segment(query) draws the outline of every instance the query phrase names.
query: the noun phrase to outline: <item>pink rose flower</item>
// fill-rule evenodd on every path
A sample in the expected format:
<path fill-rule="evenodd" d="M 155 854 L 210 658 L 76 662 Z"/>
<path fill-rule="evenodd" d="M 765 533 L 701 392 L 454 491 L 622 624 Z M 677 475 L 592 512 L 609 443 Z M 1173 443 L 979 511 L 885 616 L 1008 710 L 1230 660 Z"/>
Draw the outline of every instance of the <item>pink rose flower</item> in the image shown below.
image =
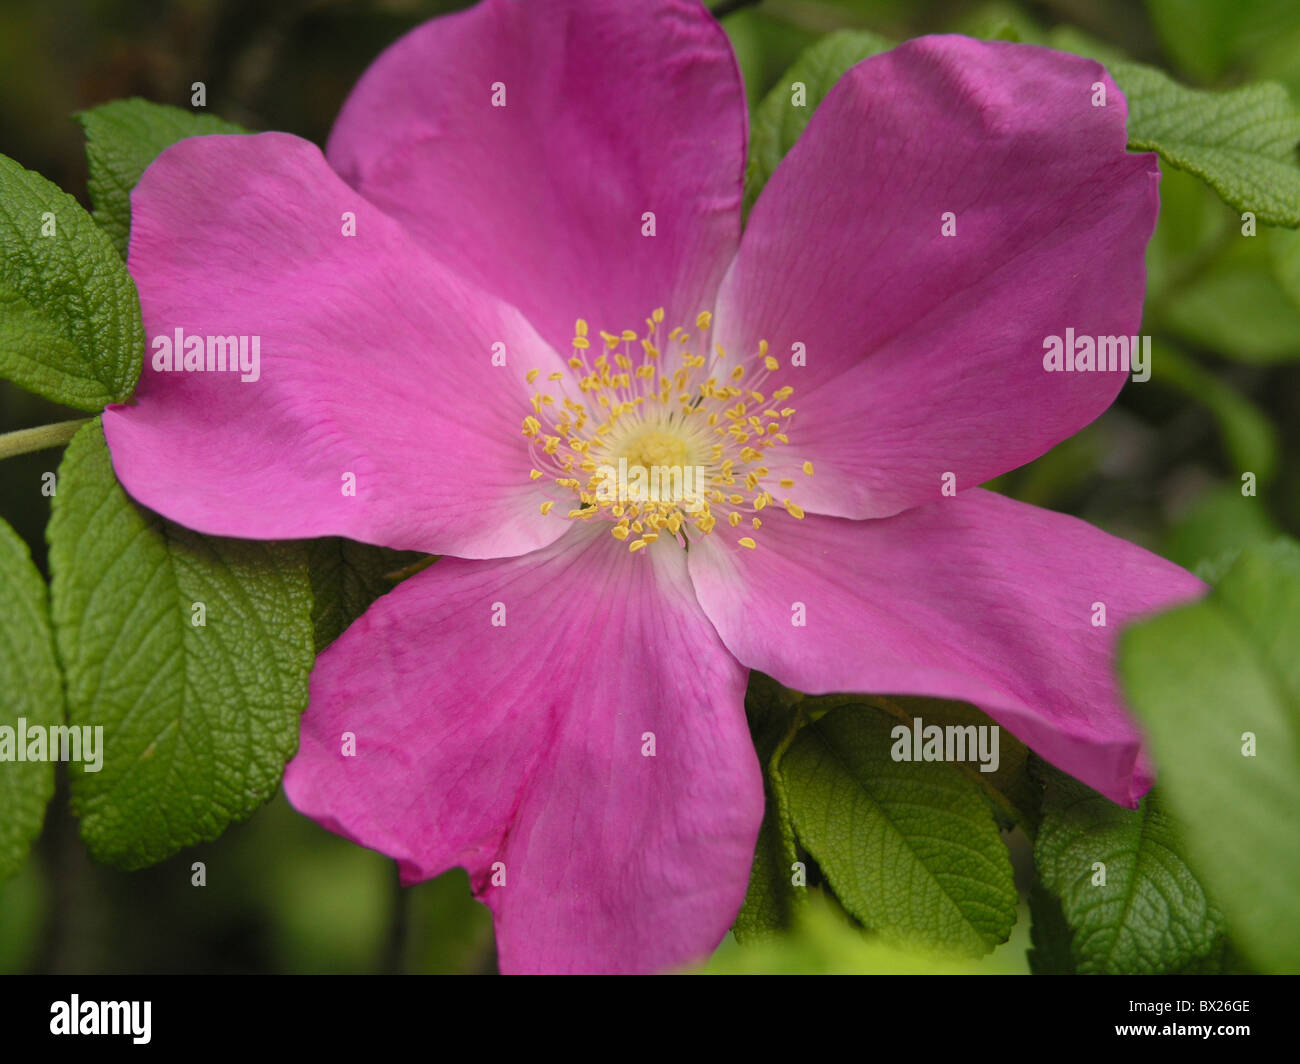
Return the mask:
<path fill-rule="evenodd" d="M 1153 777 L 1115 683 L 1113 640 L 1126 619 L 1199 595 L 1203 585 L 1176 566 L 1081 522 L 978 489 L 978 483 L 1030 461 L 1096 418 L 1118 395 L 1124 372 L 1045 372 L 1045 337 L 1137 333 L 1159 180 L 1154 155 L 1125 153 L 1125 103 L 1098 63 L 1038 48 L 955 37 L 920 38 L 855 66 L 829 94 L 740 227 L 748 116 L 737 66 L 723 31 L 700 4 L 683 0 L 490 0 L 416 29 L 379 57 L 348 99 L 325 152 L 289 134 L 186 139 L 163 153 L 134 190 L 129 266 L 139 286 L 148 336 L 260 336 L 260 374 L 145 367 L 135 402 L 105 411 L 104 426 L 119 479 L 138 501 L 203 533 L 269 539 L 333 535 L 447 556 L 382 598 L 319 658 L 286 790 L 293 805 L 333 831 L 395 858 L 408 884 L 461 865 L 494 915 L 502 971 L 659 970 L 706 955 L 727 931 L 743 899 L 765 799 L 742 704 L 751 667 L 803 692 L 909 693 L 972 701 L 1049 761 L 1120 803 L 1134 807 Z M 708 490 L 639 501 L 611 490 L 620 457 L 629 465 L 704 468 Z M 1093 83 L 1105 83 L 1109 104 L 1092 106 Z M 342 733 L 355 733 L 356 756 L 342 756 Z"/>

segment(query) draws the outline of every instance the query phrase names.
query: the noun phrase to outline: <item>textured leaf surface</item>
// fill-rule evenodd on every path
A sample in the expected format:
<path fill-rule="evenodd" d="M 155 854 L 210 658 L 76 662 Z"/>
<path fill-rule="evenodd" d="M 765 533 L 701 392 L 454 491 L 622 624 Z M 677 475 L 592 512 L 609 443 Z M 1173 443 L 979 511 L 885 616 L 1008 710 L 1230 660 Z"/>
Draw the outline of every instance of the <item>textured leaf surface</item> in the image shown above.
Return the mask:
<path fill-rule="evenodd" d="M 896 762 L 890 757 L 892 721 L 868 706 L 842 706 L 799 732 L 781 762 L 797 837 L 819 863 L 844 907 L 867 927 L 897 941 L 971 955 L 985 953 L 1008 937 L 1016 919 L 1017 899 L 1009 856 L 979 786 L 945 762 Z"/>
<path fill-rule="evenodd" d="M 145 339 L 136 288 L 109 239 L 74 199 L 44 178 L 0 154 L 0 375 L 47 398 L 81 410 L 94 411 L 131 397 L 139 374 Z"/>
<path fill-rule="evenodd" d="M 75 115 L 87 136 L 88 185 L 94 208 L 94 219 L 110 237 L 123 259 L 127 253 L 130 223 L 130 193 L 145 170 L 164 149 L 177 141 L 199 135 L 247 133 L 245 129 L 213 115 L 188 111 L 139 99 L 115 100 Z"/>
<path fill-rule="evenodd" d="M 16 745 L 20 718 L 29 726 L 48 728 L 63 721 L 63 694 L 51 632 L 45 582 L 33 564 L 27 546 L 6 522 L 0 520 L 0 726 L 13 729 Z M 40 834 L 46 807 L 54 791 L 54 767 L 50 761 L 0 761 L 0 881 L 12 875 L 25 862 L 31 842 Z"/>
<path fill-rule="evenodd" d="M 331 643 L 379 597 L 395 587 L 404 571 L 418 564 L 424 556 L 414 552 L 393 550 L 360 543 L 341 537 L 328 537 L 308 542 L 307 552 L 313 601 L 312 616 L 317 652 Z"/>
<path fill-rule="evenodd" d="M 1161 792 L 1185 829 L 1188 856 L 1225 910 L 1233 942 L 1258 969 L 1276 972 L 1300 972 L 1300 922 L 1295 918 L 1300 889 L 1300 564 L 1300 546 L 1288 539 L 1246 548 L 1206 599 L 1134 626 L 1122 636 L 1120 670 L 1129 699 L 1146 730 L 1161 773 Z M 1248 734 L 1255 752 L 1246 756 Z"/>
<path fill-rule="evenodd" d="M 153 863 L 190 844 L 215 838 L 232 822 L 244 819 L 273 794 L 297 742 L 298 717 L 305 704 L 313 653 L 310 592 L 302 544 L 260 543 L 207 537 L 185 530 L 133 504 L 116 481 L 98 421 L 80 430 L 63 458 L 49 531 L 54 627 L 66 678 L 69 721 L 104 728 L 105 755 L 102 772 L 72 776 L 72 808 L 82 819 L 82 834 L 96 858 L 131 869 Z M 204 605 L 206 624 L 195 626 L 195 603 Z"/>
<path fill-rule="evenodd" d="M 746 696 L 746 710 L 759 759 L 764 771 L 765 812 L 756 846 L 746 898 L 732 928 L 737 940 L 746 943 L 764 940 L 773 934 L 791 927 L 806 893 L 806 888 L 794 886 L 792 866 L 799 856 L 789 811 L 789 802 L 779 756 L 802 724 L 795 698 L 764 674 L 752 672 Z"/>
<path fill-rule="evenodd" d="M 1186 863 L 1175 826 L 1150 793 L 1136 810 L 1124 809 L 1062 773 L 1054 773 L 1044 800 L 1044 812 L 1035 846 L 1035 863 L 1043 884 L 1059 901 L 1065 922 L 1073 933 L 1070 952 L 1075 970 L 1083 974 L 1152 974 L 1178 972 L 1211 953 L 1218 945 L 1223 931 L 1221 918 L 1198 879 Z M 1059 933 L 1034 938 L 1043 962 L 1059 969 L 1062 950 L 1047 943 L 1060 941 Z M 1101 885 L 1098 864 L 1104 865 L 1105 882 Z"/>
<path fill-rule="evenodd" d="M 1110 65 L 1110 72 L 1125 95 L 1129 109 L 1128 135 L 1130 149 L 1156 151 L 1167 164 L 1197 174 L 1238 211 L 1254 211 L 1259 223 L 1300 227 L 1300 167 L 1295 150 L 1300 140 L 1300 116 L 1283 86 L 1266 81 L 1223 92 L 1188 89 L 1153 67 L 1120 61 Z"/>

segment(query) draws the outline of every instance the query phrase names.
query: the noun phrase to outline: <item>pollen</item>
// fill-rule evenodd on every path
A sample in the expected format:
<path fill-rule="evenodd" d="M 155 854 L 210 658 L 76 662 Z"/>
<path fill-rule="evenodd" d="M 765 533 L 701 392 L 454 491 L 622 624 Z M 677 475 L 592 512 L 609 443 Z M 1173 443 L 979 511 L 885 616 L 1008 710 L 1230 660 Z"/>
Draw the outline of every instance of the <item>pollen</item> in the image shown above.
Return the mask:
<path fill-rule="evenodd" d="M 627 328 L 596 330 L 602 343 L 593 349 L 588 321 L 575 320 L 567 372 L 528 371 L 525 379 L 534 389 L 521 425 L 533 461 L 527 477 L 545 491 L 540 513 L 564 520 L 607 522 L 610 535 L 636 554 L 662 540 L 689 549 L 691 542 L 748 523 L 757 532 L 763 523 L 755 514 L 776 502 L 770 483 L 770 451 L 787 446 L 795 408 L 784 404 L 795 389 L 773 378 L 781 368 L 763 340 L 750 358 L 729 357 L 721 344 L 707 340 L 713 321 L 709 310 L 693 318 L 694 336 L 679 325 L 664 331 L 665 309 L 659 306 L 645 318 L 642 332 Z M 795 483 L 787 477 L 779 480 L 781 505 L 792 518 L 803 519 L 805 511 L 787 494 Z M 753 536 L 730 539 L 725 540 L 752 551 L 757 545 Z M 803 473 L 812 476 L 811 462 L 802 462 Z"/>

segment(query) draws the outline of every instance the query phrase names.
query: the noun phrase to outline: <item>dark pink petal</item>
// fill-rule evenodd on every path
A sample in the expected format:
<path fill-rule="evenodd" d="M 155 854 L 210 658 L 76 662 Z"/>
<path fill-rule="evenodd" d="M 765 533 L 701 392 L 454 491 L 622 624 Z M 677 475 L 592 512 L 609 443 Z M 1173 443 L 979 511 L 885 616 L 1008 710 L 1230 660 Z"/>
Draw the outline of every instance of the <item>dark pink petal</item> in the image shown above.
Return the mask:
<path fill-rule="evenodd" d="M 288 767 L 284 786 L 294 806 L 332 830 L 397 859 L 408 884 L 460 865 L 468 868 L 475 891 L 495 912 L 501 968 L 506 971 L 655 971 L 703 956 L 725 935 L 743 899 L 763 804 L 762 783 L 743 712 L 746 673 L 724 648 L 694 599 L 682 551 L 666 541 L 634 556 L 608 536 L 584 527 L 529 557 L 484 563 L 445 559 L 382 598 L 317 661 L 298 754 Z M 356 757 L 340 756 L 345 731 L 356 736 Z M 505 885 L 491 884 L 496 861 L 504 867 Z M 653 732 L 655 757 L 642 754 Z M 505 626 L 490 623 L 503 607 Z"/>
<path fill-rule="evenodd" d="M 976 489 L 885 520 L 852 521 L 811 515 L 800 522 L 781 514 L 765 522 L 752 552 L 733 546 L 729 528 L 691 545 L 690 570 L 702 606 L 737 659 L 800 691 L 927 695 L 973 702 L 1049 761 L 1121 804 L 1133 807 L 1152 782 L 1137 727 L 1120 701 L 1113 661 L 1117 632 L 1131 618 L 1198 597 L 1203 583 L 1177 566 L 1080 521 Z M 803 603 L 806 626 L 794 625 L 796 603 Z M 1105 627 L 1093 625 L 1098 602 L 1105 607 Z"/>
<path fill-rule="evenodd" d="M 534 365 L 548 372 L 562 365 L 516 310 L 477 290 L 428 256 L 397 224 L 336 177 L 315 146 L 286 134 L 190 138 L 169 149 L 149 168 L 134 192 L 129 266 L 140 290 L 147 342 L 144 369 L 134 402 L 104 411 L 104 427 L 118 477 L 135 499 L 180 523 L 207 533 L 252 538 L 287 538 L 337 534 L 388 546 L 479 557 L 520 554 L 552 541 L 563 527 L 538 513 L 543 496 L 529 479 L 530 455 L 520 422 L 531 410 L 524 374 Z M 163 372 L 153 369 L 154 342 L 180 328 L 185 336 L 259 336 L 260 358 L 255 381 L 229 370 Z M 506 365 L 493 365 L 493 343 L 504 343 Z M 355 236 L 344 236 L 344 212 L 355 213 Z M 345 494 L 348 473 L 355 475 L 355 495 Z"/>
<path fill-rule="evenodd" d="M 668 309 L 667 329 L 707 309 L 738 241 L 747 120 L 742 84 L 726 35 L 697 0 L 639 0 L 623 4 L 592 0 L 485 0 L 466 11 L 433 20 L 410 33 L 381 55 L 348 98 L 327 146 L 330 163 L 372 201 L 419 233 L 428 247 L 478 284 L 519 307 L 556 349 L 567 349 L 576 317 L 589 319 L 593 329 L 637 329 L 658 305 Z M 644 212 L 654 212 L 656 236 L 642 236 Z M 496 85 L 504 86 L 506 107 L 491 105 Z"/>
<path fill-rule="evenodd" d="M 800 484 L 796 501 L 811 511 L 856 518 L 886 516 L 939 497 L 941 474 L 953 472 L 961 489 L 1028 462 L 1094 419 L 1113 401 L 1125 378 L 1118 372 L 1047 373 L 1043 369 L 1044 339 L 1073 327 L 1076 334 L 1129 336 L 1138 332 L 1145 284 L 1144 252 L 1158 209 L 1156 156 L 1125 154 L 1125 102 L 1100 64 L 1043 48 L 951 36 L 918 39 L 856 65 L 830 93 L 760 196 L 718 300 L 719 327 L 729 355 L 748 353 L 764 338 L 784 368 L 772 383 L 794 387 L 790 448 L 767 464 L 779 475 L 813 459 L 816 477 Z M 792 344 L 805 344 L 807 366 L 791 369 Z M 956 236 L 940 235 L 944 212 L 956 215 Z M 1106 87 L 1106 106 L 1091 105 L 1097 82 Z"/>

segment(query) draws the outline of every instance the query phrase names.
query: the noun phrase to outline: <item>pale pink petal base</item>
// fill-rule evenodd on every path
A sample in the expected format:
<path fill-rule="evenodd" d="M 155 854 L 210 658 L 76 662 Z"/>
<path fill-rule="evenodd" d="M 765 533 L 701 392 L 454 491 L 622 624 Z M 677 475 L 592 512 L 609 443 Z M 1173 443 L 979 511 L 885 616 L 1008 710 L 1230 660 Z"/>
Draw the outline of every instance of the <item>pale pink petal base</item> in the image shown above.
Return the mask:
<path fill-rule="evenodd" d="M 1193 599 L 1205 591 L 1202 582 L 1171 563 L 1076 520 L 978 489 L 885 519 L 859 522 L 811 515 L 800 522 L 781 514 L 766 521 L 753 552 L 734 546 L 730 528 L 691 546 L 690 570 L 700 601 L 730 650 L 744 663 L 799 691 L 926 695 L 976 703 L 1041 756 L 1118 803 L 1133 807 L 1152 782 L 1151 770 L 1141 755 L 1141 735 L 1120 699 L 1113 661 L 1118 630 L 1133 618 Z M 1105 606 L 1105 627 L 1094 626 L 1098 602 Z M 795 625 L 796 605 L 802 604 L 806 625 Z"/>
<path fill-rule="evenodd" d="M 318 661 L 298 754 L 288 767 L 284 787 L 294 806 L 330 829 L 397 859 L 409 884 L 459 864 L 469 870 L 475 892 L 494 910 L 501 968 L 506 972 L 660 970 L 706 956 L 728 930 L 743 899 L 763 805 L 761 777 L 742 709 L 747 672 L 728 654 L 694 599 L 681 549 L 664 542 L 634 558 L 605 532 L 583 526 L 536 555 L 503 562 L 442 561 L 377 601 Z M 340 754 L 346 732 L 356 735 L 356 757 Z"/>

